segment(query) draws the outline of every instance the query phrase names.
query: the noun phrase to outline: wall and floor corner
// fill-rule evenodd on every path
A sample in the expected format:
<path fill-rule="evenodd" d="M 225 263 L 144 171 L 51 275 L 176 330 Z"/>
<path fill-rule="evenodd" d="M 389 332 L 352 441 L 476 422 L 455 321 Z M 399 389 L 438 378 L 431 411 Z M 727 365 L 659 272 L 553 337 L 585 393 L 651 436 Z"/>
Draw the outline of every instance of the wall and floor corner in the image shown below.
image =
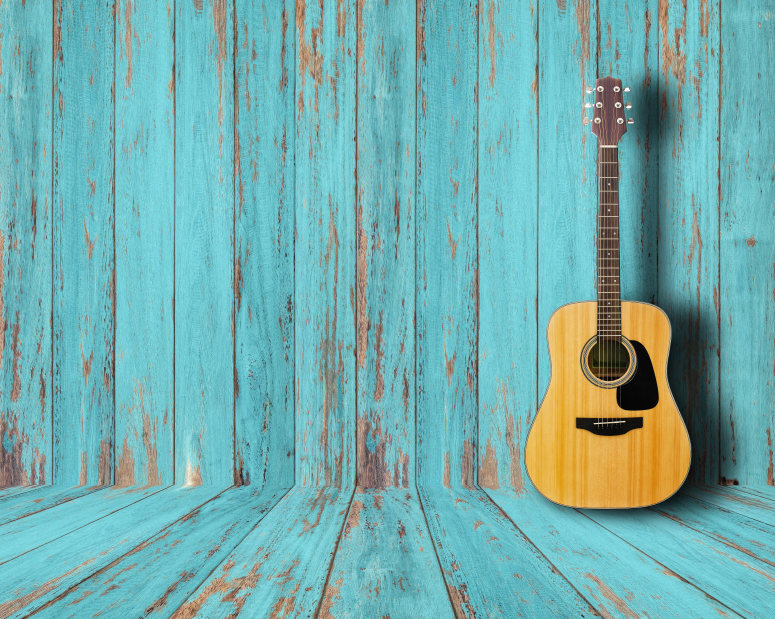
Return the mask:
<path fill-rule="evenodd" d="M 717 612 L 753 616 L 775 606 L 771 588 L 775 515 L 772 434 L 775 430 L 775 213 L 772 205 L 775 152 L 770 68 L 775 36 L 768 2 L 647 0 L 504 1 L 104 0 L 90 2 L 0 2 L 0 539 L 0 582 L 15 583 L 0 595 L 0 616 L 81 616 L 107 608 L 156 616 L 381 616 L 509 616 L 521 604 L 538 616 L 715 616 Z M 670 383 L 693 440 L 692 485 L 663 508 L 624 515 L 559 509 L 536 496 L 523 469 L 524 441 L 550 376 L 545 327 L 554 308 L 571 301 L 594 298 L 596 141 L 581 124 L 586 86 L 611 73 L 630 85 L 635 120 L 621 144 L 622 298 L 657 303 L 673 321 Z M 720 562 L 725 578 L 702 568 Z"/>

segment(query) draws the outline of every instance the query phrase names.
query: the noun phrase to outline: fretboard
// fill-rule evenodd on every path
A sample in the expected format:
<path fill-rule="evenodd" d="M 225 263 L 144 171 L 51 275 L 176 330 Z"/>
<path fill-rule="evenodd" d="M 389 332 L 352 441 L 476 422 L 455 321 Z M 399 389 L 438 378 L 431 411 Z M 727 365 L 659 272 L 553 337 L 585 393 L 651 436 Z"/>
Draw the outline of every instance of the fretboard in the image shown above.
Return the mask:
<path fill-rule="evenodd" d="M 621 335 L 620 268 L 619 239 L 618 148 L 602 146 L 598 148 L 598 220 L 597 247 L 598 337 L 599 341 L 614 339 L 618 341 Z"/>

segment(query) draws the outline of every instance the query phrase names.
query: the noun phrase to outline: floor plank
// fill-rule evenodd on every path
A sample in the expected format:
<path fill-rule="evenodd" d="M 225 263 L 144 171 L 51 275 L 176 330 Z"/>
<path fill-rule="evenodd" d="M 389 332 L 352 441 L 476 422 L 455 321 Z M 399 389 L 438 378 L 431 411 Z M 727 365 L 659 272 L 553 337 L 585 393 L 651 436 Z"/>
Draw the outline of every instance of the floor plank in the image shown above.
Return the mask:
<path fill-rule="evenodd" d="M 420 496 L 445 578 L 448 591 L 458 617 L 592 617 L 596 615 L 586 600 L 572 587 L 513 525 L 483 492 L 460 488 L 420 487 Z"/>
<path fill-rule="evenodd" d="M 353 492 L 330 486 L 316 487 L 298 487 L 291 490 L 257 527 L 253 530 L 172 616 L 176 619 L 209 618 L 218 619 L 229 616 L 258 617 L 311 617 L 319 606 L 329 570 L 344 523 Z"/>
<path fill-rule="evenodd" d="M 64 485 L 51 485 L 47 486 L 40 486 L 28 492 L 18 494 L 8 498 L 0 504 L 0 526 L 73 500 L 105 488 L 105 486 L 80 486 L 72 487 Z"/>
<path fill-rule="evenodd" d="M 769 565 L 765 565 L 742 552 L 664 517 L 651 510 L 583 510 L 584 514 L 592 520 L 660 563 L 676 574 L 742 615 L 762 618 L 775 616 L 775 572 Z"/>
<path fill-rule="evenodd" d="M 0 565 L 87 525 L 154 494 L 163 490 L 165 486 L 157 486 L 148 488 L 105 488 L 81 497 L 77 500 L 66 502 L 30 516 L 0 526 Z"/>
<path fill-rule="evenodd" d="M 35 611 L 68 589 L 102 568 L 188 513 L 221 493 L 225 489 L 208 486 L 186 487 L 177 486 L 157 494 L 138 504 L 132 505 L 107 518 L 102 519 L 30 552 L 24 556 L 0 566 L 0 582 L 4 584 L 0 596 L 0 619 L 23 617 Z"/>
<path fill-rule="evenodd" d="M 288 489 L 235 487 L 223 493 L 124 555 L 36 613 L 36 617 L 56 619 L 119 615 L 123 617 L 168 617 L 201 584 L 278 502 Z"/>
<path fill-rule="evenodd" d="M 516 525 L 547 558 L 594 606 L 601 616 L 625 619 L 636 617 L 651 617 L 663 619 L 690 617 L 701 618 L 712 618 L 736 616 L 728 608 L 699 589 L 683 581 L 663 566 L 575 510 L 552 504 L 532 490 L 526 489 L 519 497 L 513 491 L 495 490 L 487 492 Z"/>
<path fill-rule="evenodd" d="M 764 499 L 721 486 L 700 486 L 686 485 L 682 488 L 681 493 L 697 498 L 755 520 L 775 526 L 775 505 Z"/>
<path fill-rule="evenodd" d="M 409 617 L 434 619 L 455 618 L 416 490 L 394 488 L 379 490 L 358 488 L 351 503 L 348 519 L 336 555 L 325 591 L 320 616 L 340 619 L 362 617 Z"/>
<path fill-rule="evenodd" d="M 6 499 L 17 495 L 41 487 L 39 486 L 11 486 L 0 489 L 0 501 L 4 501 Z"/>
<path fill-rule="evenodd" d="M 775 501 L 775 486 L 768 486 L 758 485 L 756 486 L 741 486 L 735 487 L 735 489 L 745 494 L 749 494 L 759 498 Z"/>

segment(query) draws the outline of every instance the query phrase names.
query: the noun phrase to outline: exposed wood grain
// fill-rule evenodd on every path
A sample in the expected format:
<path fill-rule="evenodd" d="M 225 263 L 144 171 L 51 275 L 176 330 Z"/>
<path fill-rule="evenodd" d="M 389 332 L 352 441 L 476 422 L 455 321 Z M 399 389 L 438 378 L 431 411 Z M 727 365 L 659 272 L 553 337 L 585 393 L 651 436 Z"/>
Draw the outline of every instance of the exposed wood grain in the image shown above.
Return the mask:
<path fill-rule="evenodd" d="M 332 486 L 313 488 L 298 486 L 291 490 L 172 616 L 175 619 L 191 619 L 195 617 L 221 617 L 241 615 L 245 617 L 309 617 L 317 615 L 327 576 L 347 515 L 353 491 L 341 490 Z"/>
<path fill-rule="evenodd" d="M 170 484 L 173 479 L 173 422 L 174 370 L 173 366 L 174 222 L 174 45 L 173 26 L 175 16 L 164 0 L 146 2 L 119 0 L 116 4 L 116 175 L 115 216 L 116 220 L 115 415 L 116 448 L 115 483 L 120 486 Z"/>
<path fill-rule="evenodd" d="M 511 490 L 487 491 L 493 500 L 504 510 L 519 529 L 595 608 L 599 616 L 620 619 L 631 619 L 638 617 L 680 618 L 685 617 L 733 617 L 738 615 L 699 589 L 683 580 L 674 573 L 575 510 L 554 505 L 542 498 L 532 487 L 518 497 Z"/>
<path fill-rule="evenodd" d="M 771 68 L 775 33 L 772 28 L 773 6 L 767 2 L 741 2 L 734 0 L 722 4 L 721 33 L 723 86 L 719 97 L 720 115 L 720 258 L 720 308 L 721 368 L 719 393 L 720 401 L 720 476 L 722 481 L 734 479 L 741 484 L 775 484 L 775 471 L 773 462 L 775 423 L 775 216 L 772 197 L 775 184 L 772 167 L 775 156 L 772 98 L 775 82 Z"/>
<path fill-rule="evenodd" d="M 1 504 L 0 511 L 0 525 L 12 522 L 46 510 L 50 508 L 94 492 L 102 488 L 98 486 L 83 486 L 69 487 L 58 485 L 37 486 L 32 492 L 30 492 L 10 497 Z"/>
<path fill-rule="evenodd" d="M 482 490 L 448 489 L 437 486 L 420 486 L 420 496 L 444 575 L 448 592 L 458 618 L 544 616 L 589 618 L 595 616 L 590 606 L 512 524 Z"/>
<path fill-rule="evenodd" d="M 396 616 L 439 619 L 455 617 L 447 592 L 416 489 L 366 489 L 358 487 L 354 494 L 345 528 L 330 573 L 321 607 L 320 617 L 373 617 Z"/>
<path fill-rule="evenodd" d="M 58 484 L 75 485 L 109 484 L 113 481 L 115 275 L 114 236 L 114 21 L 112 0 L 102 0 L 85 5 L 65 0 L 54 3 L 54 123 L 53 140 L 54 162 L 54 267 L 53 335 L 54 339 L 53 439 L 54 445 L 53 481 Z"/>
<path fill-rule="evenodd" d="M 478 254 L 480 293 L 480 315 L 478 355 L 478 484 L 487 488 L 509 487 L 518 492 L 523 488 L 525 476 L 523 458 L 526 435 L 536 409 L 536 338 L 538 162 L 538 96 L 537 39 L 538 13 L 532 3 L 489 0 L 481 4 L 479 31 L 479 129 Z"/>
<path fill-rule="evenodd" d="M 295 326 L 296 414 L 296 483 L 306 485 L 332 484 L 343 488 L 351 485 L 355 477 L 355 316 L 356 312 L 355 169 L 355 117 L 356 25 L 355 0 L 321 3 L 298 0 L 296 4 L 296 121 L 295 204 L 296 226 L 295 266 L 296 313 Z"/>
<path fill-rule="evenodd" d="M 0 6 L 0 191 L 0 486 L 51 483 L 52 459 L 51 403 L 52 399 L 51 335 L 52 159 L 51 60 L 52 32 L 52 14 L 50 4 L 42 0 L 24 3 L 12 2 Z"/>
<path fill-rule="evenodd" d="M 669 367 L 669 378 L 676 401 L 685 418 L 692 442 L 692 468 L 689 479 L 695 483 L 718 483 L 719 468 L 718 349 L 719 330 L 718 247 L 718 141 L 719 33 L 718 1 L 685 4 L 663 0 L 659 4 L 660 77 L 659 186 L 659 305 L 666 311 L 672 322 L 674 344 Z"/>
<path fill-rule="evenodd" d="M 701 486 L 685 485 L 682 489 L 682 493 L 704 501 L 752 519 L 775 526 L 775 506 L 765 499 L 746 493 L 741 492 L 736 488 L 729 488 L 722 486 Z"/>
<path fill-rule="evenodd" d="M 175 188 L 175 482 L 188 485 L 209 484 L 231 484 L 234 476 L 234 354 L 233 344 L 234 322 L 233 253 L 234 211 L 234 127 L 233 0 L 200 1 L 176 3 L 175 38 Z"/>
<path fill-rule="evenodd" d="M 11 486 L 0 489 L 0 502 L 6 499 L 17 495 L 37 488 L 37 486 Z"/>
<path fill-rule="evenodd" d="M 775 579 L 772 568 L 743 552 L 686 527 L 651 510 L 584 510 L 588 517 L 665 566 L 669 570 L 740 614 L 753 617 L 764 617 L 772 615 L 775 607 Z"/>
<path fill-rule="evenodd" d="M 457 0 L 440 9 L 419 2 L 417 29 L 417 237 L 416 248 L 417 410 L 418 478 L 425 483 L 472 487 L 476 478 L 476 432 L 478 292 L 477 241 L 477 1 Z"/>
<path fill-rule="evenodd" d="M 154 486 L 146 488 L 103 488 L 95 492 L 74 497 L 78 499 L 51 505 L 43 501 L 39 504 L 43 510 L 27 517 L 15 520 L 0 527 L 0 563 L 4 563 L 74 531 L 162 490 L 164 486 Z"/>
<path fill-rule="evenodd" d="M 35 617 L 76 618 L 111 613 L 127 617 L 169 617 L 260 521 L 284 494 L 286 490 L 232 488 L 195 510 L 76 586 L 37 613 Z"/>
<path fill-rule="evenodd" d="M 119 511 L 107 518 L 101 519 L 0 566 L 0 580 L 4 585 L 0 595 L 0 618 L 15 618 L 32 613 L 73 586 L 109 564 L 171 524 L 222 492 L 223 488 L 204 486 L 196 488 L 177 486 L 165 490 Z"/>

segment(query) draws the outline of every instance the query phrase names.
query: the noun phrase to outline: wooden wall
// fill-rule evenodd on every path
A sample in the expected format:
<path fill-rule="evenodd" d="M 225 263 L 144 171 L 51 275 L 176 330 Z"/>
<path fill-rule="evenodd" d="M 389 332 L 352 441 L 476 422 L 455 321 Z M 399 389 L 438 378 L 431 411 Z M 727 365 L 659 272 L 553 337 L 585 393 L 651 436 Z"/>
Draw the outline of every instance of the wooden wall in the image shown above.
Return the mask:
<path fill-rule="evenodd" d="M 26 0 L 0 3 L 0 484 L 198 484 L 411 486 L 415 483 L 523 488 L 523 444 L 550 375 L 544 329 L 553 310 L 569 301 L 594 298 L 595 139 L 581 125 L 586 86 L 610 72 L 630 85 L 635 120 L 621 144 L 623 295 L 663 306 L 674 325 L 669 378 L 694 443 L 691 482 L 773 484 L 773 436 L 775 429 L 775 214 L 772 203 L 775 153 L 770 63 L 775 49 L 774 19 L 767 2 L 654 0 L 414 1 L 101 0 L 96 2 Z"/>

